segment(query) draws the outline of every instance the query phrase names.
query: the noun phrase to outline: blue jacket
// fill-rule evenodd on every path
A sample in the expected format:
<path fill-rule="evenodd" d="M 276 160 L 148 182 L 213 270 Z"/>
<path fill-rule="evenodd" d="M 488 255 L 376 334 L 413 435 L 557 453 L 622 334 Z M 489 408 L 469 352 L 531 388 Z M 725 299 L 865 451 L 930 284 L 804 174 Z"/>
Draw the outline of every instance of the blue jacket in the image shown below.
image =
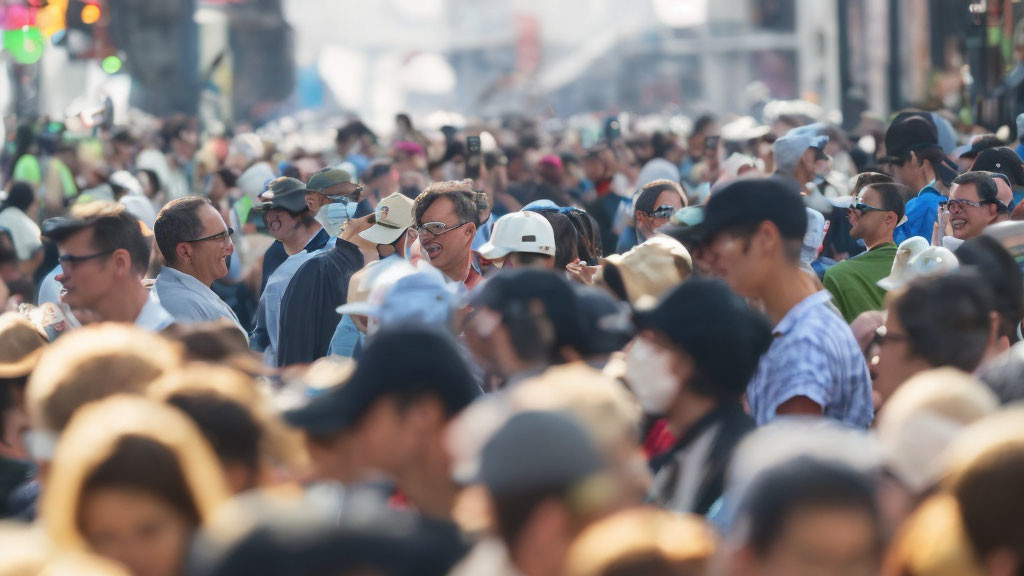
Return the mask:
<path fill-rule="evenodd" d="M 930 184 L 922 189 L 916 197 L 907 202 L 905 212 L 907 219 L 905 223 L 897 227 L 894 234 L 894 239 L 897 245 L 909 238 L 916 236 L 921 236 L 931 243 L 934 225 L 937 220 L 939 206 L 946 201 L 946 197 Z"/>

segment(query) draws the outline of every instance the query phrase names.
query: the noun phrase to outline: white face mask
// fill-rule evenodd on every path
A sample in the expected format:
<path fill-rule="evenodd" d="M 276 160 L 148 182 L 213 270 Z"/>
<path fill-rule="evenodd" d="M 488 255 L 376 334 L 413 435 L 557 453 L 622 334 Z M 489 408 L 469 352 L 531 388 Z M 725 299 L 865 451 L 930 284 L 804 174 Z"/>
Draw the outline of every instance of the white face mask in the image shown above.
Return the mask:
<path fill-rule="evenodd" d="M 661 415 L 668 409 L 678 393 L 679 384 L 671 371 L 671 354 L 643 338 L 636 338 L 628 353 L 626 360 L 626 379 L 644 412 L 651 415 Z"/>
<path fill-rule="evenodd" d="M 320 223 L 328 234 L 332 237 L 338 236 L 346 224 L 354 215 L 358 204 L 351 202 L 334 202 L 320 207 L 315 217 L 316 221 Z"/>

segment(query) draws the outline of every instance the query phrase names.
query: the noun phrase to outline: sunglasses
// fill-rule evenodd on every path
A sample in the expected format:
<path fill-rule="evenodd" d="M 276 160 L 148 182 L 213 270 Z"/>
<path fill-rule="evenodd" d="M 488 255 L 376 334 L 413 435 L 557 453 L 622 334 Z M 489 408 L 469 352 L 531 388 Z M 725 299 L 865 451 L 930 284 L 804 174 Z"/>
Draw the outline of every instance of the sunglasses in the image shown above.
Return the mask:
<path fill-rule="evenodd" d="M 651 217 L 661 219 L 665 219 L 670 217 L 676 212 L 676 208 L 671 205 L 661 205 L 654 210 L 648 213 Z"/>
<path fill-rule="evenodd" d="M 867 204 L 860 202 L 851 205 L 848 209 L 857 212 L 862 215 L 867 212 L 887 212 L 888 210 L 881 208 L 871 206 Z"/>

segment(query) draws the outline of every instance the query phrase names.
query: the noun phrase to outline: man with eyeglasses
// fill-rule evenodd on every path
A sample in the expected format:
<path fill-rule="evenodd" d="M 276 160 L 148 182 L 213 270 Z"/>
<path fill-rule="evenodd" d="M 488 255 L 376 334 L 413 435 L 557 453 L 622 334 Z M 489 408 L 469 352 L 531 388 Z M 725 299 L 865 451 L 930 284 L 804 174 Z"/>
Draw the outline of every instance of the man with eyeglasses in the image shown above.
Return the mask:
<path fill-rule="evenodd" d="M 854 258 L 843 261 L 825 271 L 823 285 L 832 295 L 833 301 L 847 322 L 852 322 L 862 313 L 869 310 L 881 310 L 884 305 L 885 290 L 877 285 L 878 281 L 888 276 L 896 255 L 897 247 L 893 239 L 894 232 L 903 217 L 904 209 L 902 195 L 906 189 L 902 185 L 891 183 L 880 183 L 863 187 L 859 196 L 849 207 L 847 217 L 851 225 L 850 236 L 863 241 L 868 250 Z"/>
<path fill-rule="evenodd" d="M 150 257 L 150 246 L 145 237 L 139 220 L 127 211 L 124 204 L 96 201 L 73 206 L 68 217 L 50 218 L 43 223 L 43 235 L 57 244 L 61 272 L 55 277 L 63 286 L 62 301 L 73 310 L 86 310 L 103 321 L 129 323 L 149 330 L 160 331 L 174 324 L 174 317 L 163 308 L 142 283 L 148 268 Z"/>
<path fill-rule="evenodd" d="M 482 280 L 479 270 L 474 268 L 472 244 L 479 221 L 479 212 L 470 180 L 459 182 L 451 181 L 432 184 L 416 199 L 414 206 L 415 226 L 422 248 L 427 254 L 431 264 L 442 272 L 450 282 L 462 282 L 470 289 Z"/>
<path fill-rule="evenodd" d="M 992 176 L 985 172 L 968 172 L 957 177 L 953 182 L 953 187 L 945 207 L 952 235 L 959 240 L 966 240 L 981 235 L 987 226 L 1000 222 L 1009 220 L 1009 206 L 998 198 L 999 193 L 998 188 Z"/>
<path fill-rule="evenodd" d="M 228 275 L 228 259 L 235 250 L 231 235 L 233 231 L 226 224 L 218 211 L 207 198 L 194 195 L 171 201 L 160 210 L 154 225 L 154 233 L 157 246 L 166 264 L 156 279 L 154 290 L 161 304 L 179 323 L 192 323 L 228 319 L 244 332 L 234 311 L 210 287 L 214 281 Z"/>

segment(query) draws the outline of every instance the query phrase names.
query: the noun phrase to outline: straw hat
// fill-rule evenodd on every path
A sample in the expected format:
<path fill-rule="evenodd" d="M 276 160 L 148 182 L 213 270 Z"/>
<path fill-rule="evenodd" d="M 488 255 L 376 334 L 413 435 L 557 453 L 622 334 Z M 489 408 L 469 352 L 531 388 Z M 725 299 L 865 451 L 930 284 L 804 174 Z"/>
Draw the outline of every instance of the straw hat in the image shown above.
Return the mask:
<path fill-rule="evenodd" d="M 44 337 L 38 332 L 30 321 L 18 314 L 13 312 L 0 315 L 0 378 L 14 378 L 26 376 L 32 372 L 47 343 Z"/>

